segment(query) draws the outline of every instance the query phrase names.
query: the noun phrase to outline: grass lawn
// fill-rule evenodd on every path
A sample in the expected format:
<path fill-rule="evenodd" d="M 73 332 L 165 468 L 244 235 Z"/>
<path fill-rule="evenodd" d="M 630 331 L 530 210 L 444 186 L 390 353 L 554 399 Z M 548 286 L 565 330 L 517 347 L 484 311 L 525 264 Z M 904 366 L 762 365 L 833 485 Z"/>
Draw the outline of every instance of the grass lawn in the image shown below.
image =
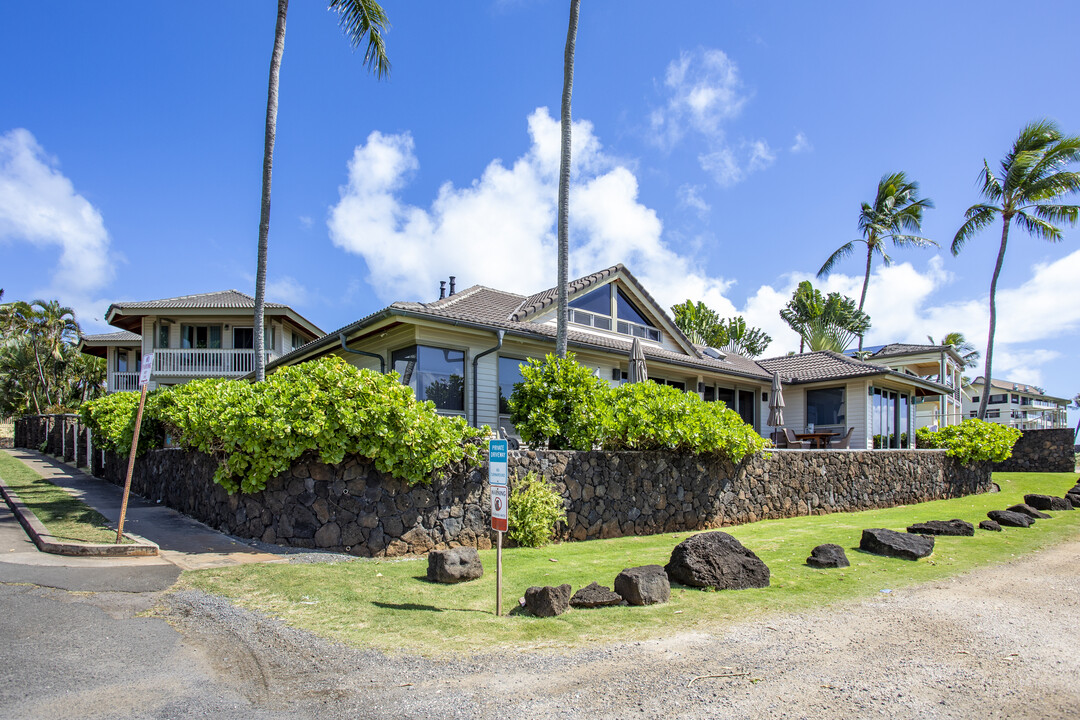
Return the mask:
<path fill-rule="evenodd" d="M 426 582 L 426 559 L 362 561 L 338 564 L 253 565 L 185 572 L 180 587 L 198 588 L 234 599 L 240 605 L 271 614 L 290 624 L 357 646 L 435 654 L 480 651 L 501 647 L 578 647 L 591 642 L 647 638 L 681 631 L 708 630 L 734 620 L 781 611 L 802 610 L 947 576 L 1033 551 L 1053 543 L 1080 537 L 1080 512 L 1059 512 L 1052 520 L 1040 520 L 1029 529 L 1006 528 L 1000 533 L 977 530 L 974 538 L 938 537 L 933 555 L 917 562 L 875 556 L 856 550 L 863 528 L 884 527 L 901 530 L 915 521 L 960 518 L 976 524 L 991 510 L 1022 502 L 1023 493 L 1062 494 L 1076 482 L 1074 474 L 1000 473 L 994 475 L 1003 492 L 873 511 L 765 521 L 724 529 L 761 557 L 773 574 L 770 588 L 715 592 L 673 586 L 671 602 L 657 606 L 574 610 L 556 618 L 538 619 L 514 609 L 528 586 L 570 583 L 575 591 L 593 580 L 610 587 L 621 569 L 641 564 L 666 564 L 673 547 L 693 532 L 562 544 L 538 549 L 504 550 L 504 612 L 515 611 L 501 618 L 493 616 L 495 592 L 495 551 L 481 552 L 485 573 L 481 580 L 450 586 Z M 828 541 L 845 547 L 852 567 L 836 570 L 817 570 L 804 564 L 812 547 Z"/>
<path fill-rule="evenodd" d="M 0 452 L 0 476 L 8 487 L 14 491 L 22 502 L 31 510 L 57 540 L 63 542 L 98 543 L 114 543 L 116 538 L 116 529 L 109 529 L 106 518 L 62 489 L 44 479 L 21 462 L 6 453 Z"/>

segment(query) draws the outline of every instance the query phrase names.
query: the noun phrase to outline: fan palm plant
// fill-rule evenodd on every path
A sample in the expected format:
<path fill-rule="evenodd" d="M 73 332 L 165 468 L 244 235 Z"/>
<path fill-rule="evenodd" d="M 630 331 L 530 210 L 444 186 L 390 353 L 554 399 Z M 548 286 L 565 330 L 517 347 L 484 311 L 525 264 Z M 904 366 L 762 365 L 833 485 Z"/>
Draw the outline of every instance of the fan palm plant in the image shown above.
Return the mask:
<path fill-rule="evenodd" d="M 557 314 L 556 354 L 560 358 L 565 358 L 567 353 L 568 333 L 568 262 L 569 248 L 568 227 L 569 193 L 571 158 L 571 104 L 577 31 L 580 5 L 580 0 L 571 0 L 569 24 L 564 52 L 564 78 L 561 108 L 561 148 L 558 201 L 557 239 L 558 247 Z"/>
<path fill-rule="evenodd" d="M 951 247 L 952 254 L 956 256 L 973 236 L 1000 217 L 1002 225 L 1001 239 L 989 291 L 989 331 L 984 363 L 984 375 L 987 383 L 991 383 L 993 351 L 996 328 L 996 290 L 1006 251 L 1010 227 L 1014 221 L 1029 234 L 1054 242 L 1062 240 L 1062 231 L 1055 223 L 1074 225 L 1080 215 L 1080 206 L 1058 203 L 1059 199 L 1080 190 L 1080 174 L 1068 168 L 1080 160 L 1080 136 L 1064 137 L 1055 123 L 1044 119 L 1032 123 L 1023 128 L 995 174 L 985 159 L 979 178 L 981 192 L 986 202 L 973 205 L 965 212 L 965 221 L 955 235 Z M 989 393 L 983 393 L 977 415 L 980 420 L 985 418 Z"/>
<path fill-rule="evenodd" d="M 806 346 L 811 352 L 825 350 L 844 353 L 855 339 L 862 336 L 871 327 L 869 315 L 856 307 L 854 300 L 835 292 L 825 296 L 808 281 L 803 281 L 793 294 L 792 298 L 780 312 L 781 317 L 800 337 L 800 353 Z"/>
<path fill-rule="evenodd" d="M 866 260 L 864 278 L 858 308 L 863 311 L 875 253 L 880 256 L 882 262 L 888 267 L 893 261 L 884 247 L 889 239 L 895 247 L 937 247 L 937 243 L 932 240 L 913 234 L 921 229 L 923 210 L 935 207 L 929 198 L 919 198 L 919 187 L 917 182 L 908 179 L 903 171 L 882 176 L 873 203 L 862 203 L 858 224 L 862 237 L 848 242 L 833 252 L 818 271 L 817 278 L 827 277 L 839 262 L 854 253 L 857 243 L 866 244 Z M 859 349 L 862 350 L 862 335 L 859 339 Z"/>
<path fill-rule="evenodd" d="M 288 0 L 278 0 L 278 5 L 275 38 L 270 67 L 265 125 L 261 204 L 254 312 L 255 375 L 258 382 L 265 379 L 264 307 L 271 197 L 271 184 L 278 104 L 280 68 L 284 47 Z M 380 79 L 390 72 L 390 63 L 386 52 L 383 34 L 389 27 L 388 19 L 380 5 L 373 0 L 330 0 L 328 9 L 338 12 L 340 25 L 354 48 L 366 43 L 363 64 Z"/>

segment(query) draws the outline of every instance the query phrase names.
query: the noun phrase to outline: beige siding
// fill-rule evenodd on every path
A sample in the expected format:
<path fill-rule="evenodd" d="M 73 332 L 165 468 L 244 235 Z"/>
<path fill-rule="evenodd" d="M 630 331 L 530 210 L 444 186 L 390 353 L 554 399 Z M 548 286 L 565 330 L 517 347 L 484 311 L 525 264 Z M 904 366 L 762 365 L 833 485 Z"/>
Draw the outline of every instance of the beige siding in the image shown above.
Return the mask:
<path fill-rule="evenodd" d="M 845 392 L 846 418 L 848 427 L 855 428 L 850 444 L 851 449 L 866 449 L 870 444 L 870 429 L 868 425 L 870 399 L 867 393 L 869 383 L 865 380 L 852 380 L 847 383 Z"/>

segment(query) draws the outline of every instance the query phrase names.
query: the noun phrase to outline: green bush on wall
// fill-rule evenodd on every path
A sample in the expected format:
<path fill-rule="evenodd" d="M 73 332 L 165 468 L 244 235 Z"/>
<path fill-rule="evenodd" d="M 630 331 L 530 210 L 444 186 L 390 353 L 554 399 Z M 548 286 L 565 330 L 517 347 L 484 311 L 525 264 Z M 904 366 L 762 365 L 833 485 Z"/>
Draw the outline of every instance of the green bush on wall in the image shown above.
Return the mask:
<path fill-rule="evenodd" d="M 480 441 L 490 430 L 469 428 L 463 418 L 439 416 L 431 402 L 417 402 L 410 388 L 401 384 L 396 374 L 383 374 L 355 368 L 336 356 L 278 370 L 261 383 L 215 379 L 200 380 L 150 393 L 143 419 L 156 424 L 180 446 L 210 454 L 220 462 L 214 479 L 231 492 L 255 492 L 263 489 L 269 479 L 289 468 L 304 452 L 314 451 L 324 463 L 339 463 L 349 453 L 371 458 L 376 468 L 412 483 L 429 483 L 434 470 L 462 460 L 476 467 L 482 460 Z M 101 447 L 122 453 L 130 449 L 137 393 L 117 393 L 84 405 L 82 415 Z M 139 451 L 151 446 L 159 433 L 151 433 L 145 445 L 140 435 Z"/>
<path fill-rule="evenodd" d="M 531 358 L 527 364 L 521 366 L 522 382 L 517 384 L 509 401 L 512 422 L 524 441 L 532 445 L 547 445 L 554 450 L 592 450 L 603 438 L 604 408 L 609 390 L 607 384 L 586 367 L 576 363 L 574 353 L 569 353 L 563 360 L 550 353 L 543 362 Z"/>
<path fill-rule="evenodd" d="M 1020 430 L 995 423 L 991 423 L 974 418 L 968 418 L 958 425 L 946 426 L 934 432 L 925 427 L 916 429 L 917 446 L 921 448 L 941 448 L 947 450 L 947 455 L 954 457 L 963 464 L 969 464 L 981 461 L 1001 462 L 1011 457 L 1013 446 L 1022 434 Z"/>

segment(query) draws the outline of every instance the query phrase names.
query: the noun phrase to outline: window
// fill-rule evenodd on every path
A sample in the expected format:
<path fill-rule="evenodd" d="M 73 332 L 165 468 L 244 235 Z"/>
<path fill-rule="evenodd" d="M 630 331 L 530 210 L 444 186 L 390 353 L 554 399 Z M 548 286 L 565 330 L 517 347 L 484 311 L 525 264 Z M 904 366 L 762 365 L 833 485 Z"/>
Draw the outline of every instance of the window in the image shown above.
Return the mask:
<path fill-rule="evenodd" d="M 648 380 L 661 385 L 667 385 L 675 388 L 682 392 L 686 392 L 686 387 L 685 382 L 668 380 L 654 377 L 649 377 Z"/>
<path fill-rule="evenodd" d="M 419 400 L 433 401 L 437 409 L 452 412 L 464 412 L 465 376 L 465 356 L 464 351 L 418 345 L 397 350 L 392 353 L 392 365 L 394 370 L 400 374 L 402 383 L 411 387 Z"/>
<path fill-rule="evenodd" d="M 995 394 L 988 397 L 988 403 L 995 404 L 1002 404 L 1008 402 L 1008 394 Z"/>
<path fill-rule="evenodd" d="M 162 323 L 157 327 L 157 348 L 167 349 L 169 346 L 169 335 L 170 327 L 168 324 Z"/>
<path fill-rule="evenodd" d="M 129 355 L 127 350 L 117 350 L 116 361 L 116 372 L 123 373 L 129 372 Z"/>
<path fill-rule="evenodd" d="M 728 388 L 717 387 L 715 393 L 715 400 L 718 401 L 724 402 L 727 407 L 734 410 L 736 406 L 735 399 L 735 390 Z"/>
<path fill-rule="evenodd" d="M 970 400 L 974 403 L 979 403 L 981 399 L 981 396 L 973 396 Z"/>
<path fill-rule="evenodd" d="M 295 332 L 291 332 L 291 349 L 294 350 L 299 348 L 305 344 L 304 338 L 299 334 Z"/>
<path fill-rule="evenodd" d="M 187 349 L 221 349 L 221 325 L 181 325 L 181 347 Z"/>
<path fill-rule="evenodd" d="M 875 449 L 888 448 L 908 448 L 911 429 L 910 425 L 913 415 L 910 411 L 910 395 L 876 387 L 870 389 L 873 397 L 871 415 L 872 432 Z"/>
<path fill-rule="evenodd" d="M 756 415 L 755 409 L 757 392 L 749 390 L 738 390 L 738 413 L 744 422 L 752 427 L 756 427 L 755 421 Z"/>
<path fill-rule="evenodd" d="M 806 391 L 806 423 L 821 426 L 846 425 L 844 395 L 845 391 L 843 387 L 832 388 L 810 389 Z"/>
<path fill-rule="evenodd" d="M 1014 404 L 1019 404 L 1020 402 L 1020 396 L 1015 394 L 1011 395 L 1011 403 Z"/>
<path fill-rule="evenodd" d="M 508 402 L 513 392 L 514 385 L 523 381 L 520 367 L 527 362 L 520 359 L 500 356 L 498 362 L 499 406 L 499 413 L 506 416 L 511 412 Z"/>
<path fill-rule="evenodd" d="M 614 318 L 615 329 L 618 333 L 659 342 L 662 334 L 637 308 L 624 292 L 609 283 L 569 302 L 569 322 L 611 331 Z"/>
<path fill-rule="evenodd" d="M 254 349 L 254 337 L 253 328 L 249 327 L 233 327 L 233 347 L 236 349 Z"/>

